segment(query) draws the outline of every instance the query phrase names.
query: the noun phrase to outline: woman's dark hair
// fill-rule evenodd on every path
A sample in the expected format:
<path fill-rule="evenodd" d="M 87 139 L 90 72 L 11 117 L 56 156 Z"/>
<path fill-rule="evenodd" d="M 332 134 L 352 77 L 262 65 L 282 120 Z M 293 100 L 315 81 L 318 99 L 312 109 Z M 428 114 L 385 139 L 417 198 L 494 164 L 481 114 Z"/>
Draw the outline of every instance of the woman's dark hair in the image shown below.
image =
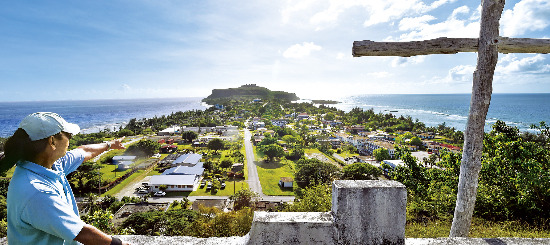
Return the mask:
<path fill-rule="evenodd" d="M 48 138 L 43 139 L 34 141 L 31 141 L 29 136 L 23 129 L 19 128 L 10 138 L 8 138 L 4 144 L 4 155 L 0 157 L 0 175 L 4 176 L 6 172 L 14 166 L 18 161 L 22 160 L 33 161 L 39 153 L 43 151 L 46 147 L 48 143 Z M 59 133 L 53 136 L 59 139 L 63 136 Z"/>

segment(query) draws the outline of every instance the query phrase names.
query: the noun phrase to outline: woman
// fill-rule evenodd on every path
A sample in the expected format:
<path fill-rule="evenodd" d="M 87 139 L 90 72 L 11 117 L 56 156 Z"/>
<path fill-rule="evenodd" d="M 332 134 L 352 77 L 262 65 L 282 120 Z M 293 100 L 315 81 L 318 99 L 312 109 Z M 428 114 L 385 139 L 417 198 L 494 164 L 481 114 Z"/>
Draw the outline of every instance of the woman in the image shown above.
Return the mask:
<path fill-rule="evenodd" d="M 80 129 L 78 125 L 67 122 L 57 114 L 49 112 L 38 112 L 30 115 L 23 119 L 14 135 L 7 140 L 4 147 L 5 152 L 3 157 L 0 161 L 0 172 L 4 173 L 12 167 L 17 165 L 9 185 L 7 199 L 8 221 L 8 241 L 9 245 L 21 244 L 125 244 L 120 239 L 112 237 L 89 225 L 80 220 L 76 203 L 72 190 L 65 176 L 77 169 L 80 164 L 91 159 L 109 149 L 124 149 L 119 139 L 104 143 L 81 146 L 74 150 L 67 152 L 70 138 L 75 134 L 79 133 Z"/>

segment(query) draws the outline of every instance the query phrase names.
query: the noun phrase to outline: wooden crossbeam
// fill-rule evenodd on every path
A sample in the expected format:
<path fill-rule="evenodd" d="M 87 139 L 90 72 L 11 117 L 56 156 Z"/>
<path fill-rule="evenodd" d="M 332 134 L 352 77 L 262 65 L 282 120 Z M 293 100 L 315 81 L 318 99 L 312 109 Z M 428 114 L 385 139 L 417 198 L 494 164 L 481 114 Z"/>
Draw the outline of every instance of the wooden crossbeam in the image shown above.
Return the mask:
<path fill-rule="evenodd" d="M 434 39 L 421 41 L 399 42 L 376 42 L 368 40 L 360 41 L 355 41 L 353 44 L 352 53 L 354 57 L 369 56 L 397 56 L 408 57 L 417 55 L 440 54 L 455 54 L 461 52 L 478 52 L 478 38 L 450 38 L 443 37 Z M 492 43 L 498 47 L 499 53 L 550 53 L 550 39 L 515 38 L 499 37 Z"/>

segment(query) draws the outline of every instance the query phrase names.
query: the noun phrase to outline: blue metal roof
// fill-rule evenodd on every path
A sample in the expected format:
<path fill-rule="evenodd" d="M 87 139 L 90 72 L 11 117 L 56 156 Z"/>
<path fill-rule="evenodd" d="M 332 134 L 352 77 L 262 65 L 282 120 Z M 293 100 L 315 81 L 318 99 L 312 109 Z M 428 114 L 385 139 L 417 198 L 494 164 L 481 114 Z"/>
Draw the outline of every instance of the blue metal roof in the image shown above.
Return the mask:
<path fill-rule="evenodd" d="M 183 163 L 196 164 L 201 160 L 202 156 L 203 155 L 197 154 L 184 154 L 177 158 L 173 163 L 174 164 L 179 164 Z"/>
<path fill-rule="evenodd" d="M 201 163 L 201 167 L 197 167 L 177 166 L 166 170 L 161 174 L 164 175 L 202 175 L 204 171 L 204 168 L 202 168 L 202 164 Z"/>

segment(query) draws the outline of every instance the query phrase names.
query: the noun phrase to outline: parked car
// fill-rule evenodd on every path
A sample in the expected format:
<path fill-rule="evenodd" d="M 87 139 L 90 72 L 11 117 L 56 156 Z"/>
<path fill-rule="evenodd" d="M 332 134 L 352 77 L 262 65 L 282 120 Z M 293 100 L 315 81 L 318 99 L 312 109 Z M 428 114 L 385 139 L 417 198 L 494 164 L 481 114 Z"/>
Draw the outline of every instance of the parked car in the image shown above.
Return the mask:
<path fill-rule="evenodd" d="M 165 196 L 166 194 L 166 193 L 162 191 L 157 191 L 159 192 L 155 192 L 154 195 L 155 196 Z"/>
<path fill-rule="evenodd" d="M 210 182 L 208 182 L 206 189 L 206 190 L 210 190 L 212 187 L 212 183 Z"/>
<path fill-rule="evenodd" d="M 140 189 L 138 192 L 138 194 L 148 194 L 149 192 L 148 191 L 144 189 Z"/>

